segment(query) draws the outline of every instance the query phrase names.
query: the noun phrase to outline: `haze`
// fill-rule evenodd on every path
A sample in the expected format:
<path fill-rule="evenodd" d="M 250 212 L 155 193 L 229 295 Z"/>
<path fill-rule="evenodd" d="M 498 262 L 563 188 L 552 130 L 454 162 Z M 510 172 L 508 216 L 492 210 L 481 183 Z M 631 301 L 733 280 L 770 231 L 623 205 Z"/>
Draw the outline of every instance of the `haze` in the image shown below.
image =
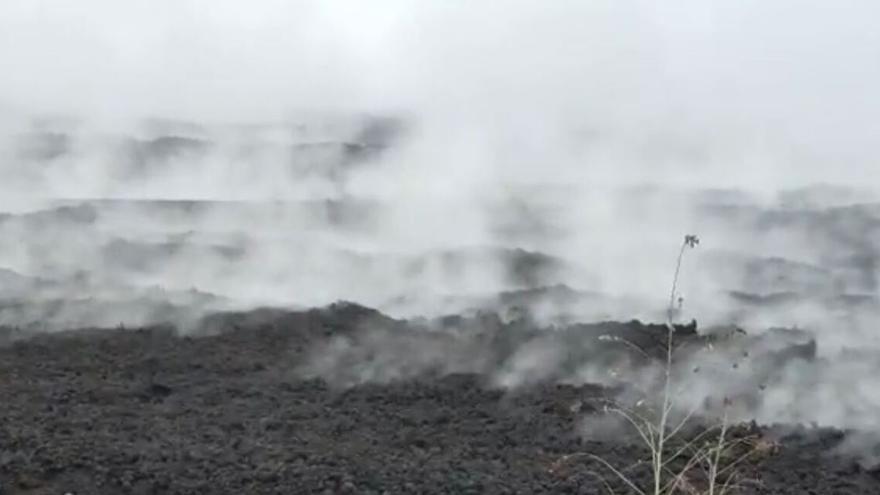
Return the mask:
<path fill-rule="evenodd" d="M 880 114 L 877 7 L 873 2 L 689 1 L 666 4 L 643 1 L 540 2 L 268 1 L 86 1 L 80 2 L 7 0 L 0 7 L 0 98 L 4 181 L 0 188 L 8 212 L 35 211 L 69 199 L 241 201 L 365 201 L 371 221 L 356 232 L 322 224 L 304 230 L 302 214 L 285 210 L 230 214 L 226 209 L 188 219 L 115 209 L 99 215 L 100 236 L 71 230 L 66 243 L 21 226 L 6 233 L 18 242 L 5 248 L 4 267 L 26 277 L 63 278 L 82 269 L 126 285 L 201 290 L 253 304 L 314 304 L 349 298 L 410 314 L 441 311 L 448 306 L 400 304 L 428 293 L 482 295 L 514 287 L 495 264 L 476 261 L 460 276 L 444 268 L 428 269 L 415 278 L 401 259 L 490 246 L 526 249 L 564 259 L 570 268 L 537 282 L 653 301 L 619 313 L 652 315 L 662 306 L 677 246 L 685 232 L 702 234 L 706 253 L 697 272 L 683 282 L 693 315 L 720 321 L 731 311 L 727 303 L 712 302 L 715 292 L 733 289 L 765 294 L 779 288 L 744 276 L 729 259 L 777 258 L 832 272 L 836 291 L 873 294 L 877 265 L 862 263 L 858 277 L 837 258 L 875 256 L 876 237 L 857 222 L 848 224 L 852 239 L 817 234 L 815 225 L 769 228 L 714 218 L 697 208 L 707 193 L 714 205 L 773 209 L 781 205 L 780 192 L 817 185 L 846 187 L 807 195 L 811 207 L 843 206 L 871 202 Z M 111 241 L 151 242 L 195 231 L 221 244 L 248 245 L 235 264 L 178 251 L 169 266 L 120 272 L 104 261 Z M 314 173 L 337 156 L 293 158 L 299 168 L 291 173 L 287 146 L 313 141 L 352 141 L 363 118 L 390 118 L 404 123 L 405 132 L 366 166 Z M 139 165 L 119 140 L 158 138 L 196 138 L 212 145 L 207 153 L 167 157 L 169 166 Z M 65 151 L 38 162 L 26 157 L 30 133 L 63 132 Z M 333 250 L 386 260 L 366 269 Z M 805 323 L 814 323 L 823 312 L 810 305 Z M 291 125 L 308 130 L 291 138 Z M 33 253 L 50 252 L 51 264 Z M 143 122 L 165 122 L 158 131 Z"/>

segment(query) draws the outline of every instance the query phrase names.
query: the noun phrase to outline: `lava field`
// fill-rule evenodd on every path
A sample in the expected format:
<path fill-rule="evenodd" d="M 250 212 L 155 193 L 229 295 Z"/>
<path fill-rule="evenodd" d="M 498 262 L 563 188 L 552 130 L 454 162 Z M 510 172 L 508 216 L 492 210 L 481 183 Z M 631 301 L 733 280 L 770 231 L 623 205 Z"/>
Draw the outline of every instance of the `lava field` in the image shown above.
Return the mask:
<path fill-rule="evenodd" d="M 666 478 L 681 495 L 707 494 L 710 440 L 724 427 L 723 474 L 738 494 L 880 494 L 880 390 L 874 377 L 880 365 L 875 323 L 880 317 L 880 203 L 845 188 L 821 187 L 780 191 L 771 202 L 741 190 L 634 187 L 570 189 L 555 183 L 497 184 L 488 191 L 436 194 L 429 179 L 407 188 L 378 187 L 360 174 L 372 171 L 383 184 L 397 184 L 402 172 L 375 160 L 389 149 L 379 138 L 268 145 L 259 135 L 223 141 L 185 139 L 173 133 L 145 141 L 134 137 L 90 139 L 37 132 L 8 155 L 9 191 L 42 190 L 45 197 L 0 206 L 0 239 L 0 275 L 0 494 L 165 494 L 652 493 L 651 449 L 621 411 L 653 418 L 667 396 L 674 436 L 666 445 Z M 685 227 L 704 240 L 679 266 L 673 265 Z M 110 191 L 90 189 L 92 173 L 79 163 L 106 163 Z M 194 195 L 193 185 L 210 176 L 219 182 Z M 216 174 L 217 154 L 227 157 L 230 173 Z M 680 270 L 672 303 L 667 307 L 670 278 Z M 671 336 L 663 322 L 670 312 L 678 323 Z M 667 369 L 671 394 L 664 394 Z"/>
<path fill-rule="evenodd" d="M 413 321 L 396 320 L 359 305 L 340 303 L 323 308 L 296 312 L 269 309 L 211 315 L 187 335 L 168 327 L 79 330 L 50 334 L 28 334 L 6 327 L 0 349 L 0 426 L 0 494 L 165 494 L 276 493 L 361 494 L 426 493 L 627 493 L 627 488 L 597 458 L 623 470 L 638 486 L 648 486 L 651 474 L 642 463 L 650 453 L 623 428 L 610 425 L 604 403 L 641 393 L 622 382 L 601 384 L 575 380 L 577 364 L 597 358 L 626 361 L 628 377 L 636 376 L 638 367 L 662 362 L 665 326 L 627 322 L 538 329 L 527 321 L 503 321 L 495 314 Z M 857 455 L 843 451 L 849 433 L 831 428 L 745 423 L 731 424 L 729 437 L 751 439 L 743 462 L 737 466 L 739 493 L 794 494 L 874 494 L 880 489 L 880 473 Z M 703 334 L 699 328 L 682 324 L 675 331 L 676 360 L 722 348 L 751 349 L 749 367 L 765 370 L 757 380 L 772 388 L 774 371 L 793 361 L 816 362 L 815 343 L 789 335 L 783 347 L 760 345 L 769 334 L 753 338 L 738 330 Z M 511 367 L 524 347 L 560 347 L 568 352 L 536 379 L 511 382 Z M 637 343 L 640 352 L 613 346 L 618 338 Z M 694 491 L 701 480 L 695 467 L 686 477 Z"/>
<path fill-rule="evenodd" d="M 878 182 L 880 119 L 880 2 L 590 1 L 296 0 L 208 1 L 0 0 L 0 495 L 541 495 L 880 495 L 880 189 Z"/>

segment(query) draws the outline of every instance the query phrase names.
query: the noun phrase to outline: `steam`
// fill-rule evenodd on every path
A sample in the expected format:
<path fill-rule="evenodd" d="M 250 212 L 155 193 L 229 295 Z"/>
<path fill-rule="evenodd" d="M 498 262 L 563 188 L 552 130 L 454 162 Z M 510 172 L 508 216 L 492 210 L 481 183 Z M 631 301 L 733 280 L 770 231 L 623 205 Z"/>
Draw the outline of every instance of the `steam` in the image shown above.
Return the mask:
<path fill-rule="evenodd" d="M 698 233 L 704 243 L 685 263 L 682 281 L 683 315 L 706 325 L 736 323 L 757 334 L 772 326 L 802 327 L 816 334 L 822 363 L 787 367 L 749 415 L 760 418 L 878 429 L 872 415 L 879 392 L 866 378 L 876 371 L 880 213 L 871 187 L 880 122 L 877 5 L 863 0 L 827 8 L 822 2 L 694 0 L 660 5 L 639 0 L 530 2 L 276 1 L 223 1 L 81 2 L 9 0 L 0 3 L 0 292 L 0 324 L 55 329 L 77 326 L 140 325 L 167 319 L 186 327 L 208 311 L 266 306 L 305 307 L 351 299 L 400 318 L 498 310 L 506 317 L 525 308 L 541 327 L 593 320 L 661 319 L 676 251 L 684 233 Z M 342 338 L 322 350 L 313 372 L 332 376 L 353 359 L 364 365 L 357 380 L 395 379 L 426 369 L 469 371 L 492 368 L 485 356 L 448 341 L 429 343 L 379 332 L 361 348 Z M 552 365 L 565 349 L 550 341 L 533 341 L 493 371 L 499 383 L 510 386 L 554 375 Z M 589 365 L 567 378 L 596 381 L 603 371 Z M 840 359 L 854 347 L 867 354 L 854 362 Z M 695 394 L 711 385 L 694 379 Z"/>

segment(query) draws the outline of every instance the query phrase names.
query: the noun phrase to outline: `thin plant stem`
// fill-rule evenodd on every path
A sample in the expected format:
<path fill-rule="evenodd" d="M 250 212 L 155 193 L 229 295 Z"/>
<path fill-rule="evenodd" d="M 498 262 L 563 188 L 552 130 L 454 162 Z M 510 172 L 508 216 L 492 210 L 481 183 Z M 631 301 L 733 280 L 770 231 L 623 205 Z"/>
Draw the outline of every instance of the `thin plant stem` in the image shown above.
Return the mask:
<path fill-rule="evenodd" d="M 667 319 L 669 324 L 671 325 L 673 321 L 673 316 L 675 297 L 680 270 L 682 263 L 683 255 L 688 244 L 687 239 L 682 244 L 678 256 L 673 281 L 671 289 L 669 302 L 667 310 Z"/>
<path fill-rule="evenodd" d="M 708 495 L 716 495 L 716 486 L 721 456 L 724 446 L 725 436 L 727 431 L 728 415 L 726 408 L 725 409 L 722 420 L 721 430 L 718 437 L 718 441 L 715 450 L 714 455 L 709 467 L 710 471 L 709 478 L 709 486 Z"/>

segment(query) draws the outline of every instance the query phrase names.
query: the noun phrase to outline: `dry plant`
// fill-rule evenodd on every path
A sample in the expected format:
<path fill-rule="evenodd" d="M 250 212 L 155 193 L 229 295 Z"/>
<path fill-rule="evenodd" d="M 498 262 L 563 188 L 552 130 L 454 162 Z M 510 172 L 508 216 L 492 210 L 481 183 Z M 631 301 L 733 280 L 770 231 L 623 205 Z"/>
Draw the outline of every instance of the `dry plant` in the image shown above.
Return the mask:
<path fill-rule="evenodd" d="M 684 441 L 677 440 L 698 408 L 692 409 L 673 422 L 672 417 L 680 391 L 674 391 L 672 378 L 675 328 L 674 321 L 678 281 L 685 251 L 697 247 L 700 239 L 695 235 L 686 235 L 679 251 L 667 310 L 666 327 L 665 363 L 663 369 L 663 393 L 658 410 L 647 405 L 645 400 L 639 400 L 633 408 L 627 408 L 618 404 L 606 405 L 605 412 L 618 415 L 635 430 L 640 440 L 650 450 L 651 486 L 641 487 L 626 473 L 643 462 L 624 468 L 616 467 L 600 456 L 588 453 L 581 453 L 562 457 L 550 469 L 559 470 L 562 464 L 575 457 L 585 457 L 597 462 L 612 473 L 633 492 L 639 495 L 671 495 L 677 493 L 693 495 L 728 495 L 745 484 L 735 468 L 751 456 L 754 439 L 750 438 L 732 439 L 730 434 L 727 411 L 730 402 L 725 397 L 723 418 L 719 425 L 703 429 L 700 433 Z M 596 473 L 590 473 L 599 478 L 608 492 L 613 493 L 609 483 Z M 611 339 L 640 350 L 634 343 L 621 339 Z M 698 488 L 694 480 L 699 474 L 704 486 Z M 684 464 L 673 469 L 673 463 L 682 464 Z M 683 299 L 679 296 L 679 308 Z"/>

